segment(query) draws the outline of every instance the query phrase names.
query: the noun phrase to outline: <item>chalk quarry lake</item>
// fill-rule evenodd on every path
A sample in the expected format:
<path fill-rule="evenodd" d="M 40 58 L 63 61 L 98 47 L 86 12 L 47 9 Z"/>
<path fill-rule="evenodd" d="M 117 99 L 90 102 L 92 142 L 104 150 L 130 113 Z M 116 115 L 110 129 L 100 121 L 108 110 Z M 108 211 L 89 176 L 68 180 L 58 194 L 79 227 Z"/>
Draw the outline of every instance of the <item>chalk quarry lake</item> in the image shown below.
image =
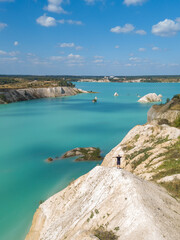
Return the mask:
<path fill-rule="evenodd" d="M 75 96 L 59 98 L 43 99 L 14 103 L 6 105 L 0 105 L 0 240 L 23 240 L 31 225 L 33 215 L 41 200 L 45 200 L 68 185 L 70 181 L 86 173 L 101 162 L 74 162 L 73 158 L 57 161 L 49 164 L 43 161 L 49 157 L 61 156 L 64 152 L 77 147 L 100 147 L 104 156 L 121 141 L 131 128 L 138 124 L 142 124 L 146 123 L 147 117 L 147 112 L 153 104 L 141 104 L 136 101 L 138 100 L 137 93 L 141 96 L 153 92 L 163 95 L 163 102 L 180 92 L 180 83 L 76 83 L 76 87 L 86 90 L 91 90 L 100 93 L 90 94 L 80 94 Z M 92 103 L 92 100 L 96 95 L 98 99 L 98 103 Z M 113 96 L 115 92 L 118 92 L 118 97 Z"/>

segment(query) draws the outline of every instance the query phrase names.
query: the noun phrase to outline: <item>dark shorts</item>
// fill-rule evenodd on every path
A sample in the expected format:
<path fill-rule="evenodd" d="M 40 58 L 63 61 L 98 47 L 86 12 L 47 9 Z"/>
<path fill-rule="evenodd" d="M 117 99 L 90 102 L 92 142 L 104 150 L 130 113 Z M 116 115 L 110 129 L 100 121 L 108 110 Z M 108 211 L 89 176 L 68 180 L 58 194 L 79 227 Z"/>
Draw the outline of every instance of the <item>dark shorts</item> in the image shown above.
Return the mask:
<path fill-rule="evenodd" d="M 120 165 L 120 159 L 117 159 L 117 165 Z"/>

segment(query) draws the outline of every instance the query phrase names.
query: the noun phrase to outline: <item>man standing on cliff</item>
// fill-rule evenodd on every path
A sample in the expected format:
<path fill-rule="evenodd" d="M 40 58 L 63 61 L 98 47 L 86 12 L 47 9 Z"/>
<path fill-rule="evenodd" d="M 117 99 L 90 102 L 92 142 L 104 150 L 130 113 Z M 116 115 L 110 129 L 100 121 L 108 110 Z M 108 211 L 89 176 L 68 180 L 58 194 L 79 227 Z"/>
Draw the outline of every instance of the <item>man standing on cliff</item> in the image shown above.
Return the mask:
<path fill-rule="evenodd" d="M 117 159 L 117 169 L 120 169 L 121 160 L 122 156 L 119 154 L 115 157 L 112 157 Z"/>

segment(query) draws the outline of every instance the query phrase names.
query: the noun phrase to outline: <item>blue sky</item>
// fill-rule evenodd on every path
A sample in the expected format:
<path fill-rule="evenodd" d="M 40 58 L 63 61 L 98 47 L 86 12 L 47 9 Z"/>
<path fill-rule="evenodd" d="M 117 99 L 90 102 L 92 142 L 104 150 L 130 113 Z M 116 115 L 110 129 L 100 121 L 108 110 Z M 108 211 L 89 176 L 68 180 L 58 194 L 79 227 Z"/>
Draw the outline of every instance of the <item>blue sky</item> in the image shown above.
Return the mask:
<path fill-rule="evenodd" d="M 180 0 L 0 0 L 0 74 L 51 74 L 99 75 L 137 75 L 170 74 L 180 74 Z"/>

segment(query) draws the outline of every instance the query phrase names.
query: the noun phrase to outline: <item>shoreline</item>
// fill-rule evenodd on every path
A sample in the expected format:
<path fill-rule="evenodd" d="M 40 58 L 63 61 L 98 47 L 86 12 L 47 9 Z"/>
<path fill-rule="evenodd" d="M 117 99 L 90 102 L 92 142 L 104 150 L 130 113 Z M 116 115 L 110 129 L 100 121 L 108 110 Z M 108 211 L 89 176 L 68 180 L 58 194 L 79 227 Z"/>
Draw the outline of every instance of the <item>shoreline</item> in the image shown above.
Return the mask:
<path fill-rule="evenodd" d="M 85 91 L 81 89 L 70 87 L 49 87 L 47 88 L 36 88 L 16 89 L 5 89 L 1 90 L 0 88 L 0 104 L 7 104 L 16 102 L 25 101 L 36 99 L 51 98 L 67 96 L 71 96 L 76 95 L 80 93 L 88 93 L 88 91 Z"/>

